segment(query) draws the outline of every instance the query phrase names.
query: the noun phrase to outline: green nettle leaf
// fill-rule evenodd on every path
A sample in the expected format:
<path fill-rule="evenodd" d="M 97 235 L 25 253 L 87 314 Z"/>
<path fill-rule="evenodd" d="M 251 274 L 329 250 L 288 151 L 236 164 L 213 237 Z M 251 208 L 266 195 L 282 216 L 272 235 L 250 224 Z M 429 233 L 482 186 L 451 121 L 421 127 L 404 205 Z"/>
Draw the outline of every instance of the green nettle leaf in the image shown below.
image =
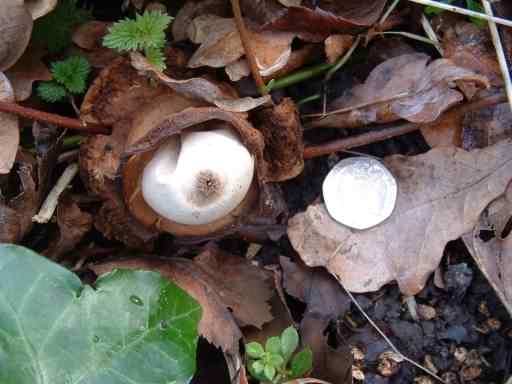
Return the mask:
<path fill-rule="evenodd" d="M 55 81 L 66 87 L 69 92 L 78 94 L 85 92 L 87 78 L 90 72 L 90 65 L 86 58 L 79 56 L 73 56 L 61 61 L 53 62 L 51 66 L 51 71 Z"/>
<path fill-rule="evenodd" d="M 11 384 L 80 384 L 141 383 L 167 384 L 172 381 L 177 384 L 188 383 L 195 370 L 197 339 L 197 328 L 201 313 L 200 305 L 185 292 L 155 272 L 124 270 L 117 270 L 99 278 L 94 287 L 83 285 L 75 274 L 25 248 L 12 245 L 0 244 L 0 383 Z"/>
<path fill-rule="evenodd" d="M 291 378 L 293 379 L 301 377 L 306 373 L 312 368 L 312 362 L 313 358 L 311 349 L 305 348 L 294 356 L 291 362 Z"/>
<path fill-rule="evenodd" d="M 52 81 L 45 81 L 39 83 L 37 87 L 37 92 L 39 96 L 44 100 L 48 102 L 53 103 L 66 99 L 67 94 L 66 90 L 63 86 L 56 83 Z"/>
<path fill-rule="evenodd" d="M 264 376 L 266 380 L 271 381 L 274 379 L 276 373 L 276 369 L 273 366 L 269 365 L 265 365 L 264 370 Z"/>
<path fill-rule="evenodd" d="M 299 336 L 297 330 L 292 326 L 284 330 L 281 336 L 281 350 L 283 355 L 287 360 L 297 348 L 299 344 Z"/>
<path fill-rule="evenodd" d="M 264 365 L 263 362 L 258 360 L 259 361 L 253 361 L 253 362 L 249 364 L 249 372 L 252 377 L 259 380 L 264 379 L 263 376 Z"/>
<path fill-rule="evenodd" d="M 266 352 L 267 352 L 275 354 L 281 354 L 281 342 L 279 337 L 270 337 L 266 342 L 265 348 Z"/>
<path fill-rule="evenodd" d="M 254 359 L 261 358 L 265 353 L 263 347 L 260 343 L 256 342 L 247 343 L 245 347 L 247 355 L 251 358 L 256 358 Z"/>

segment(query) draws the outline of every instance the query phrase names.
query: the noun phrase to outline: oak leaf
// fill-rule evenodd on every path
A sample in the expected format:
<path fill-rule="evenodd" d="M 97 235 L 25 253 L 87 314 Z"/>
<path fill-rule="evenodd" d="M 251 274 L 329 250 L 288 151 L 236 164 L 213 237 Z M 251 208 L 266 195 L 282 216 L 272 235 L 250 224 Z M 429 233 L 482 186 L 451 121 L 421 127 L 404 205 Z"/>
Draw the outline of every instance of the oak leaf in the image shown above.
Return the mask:
<path fill-rule="evenodd" d="M 290 219 L 288 233 L 292 244 L 308 266 L 325 266 L 348 289 L 355 292 L 376 291 L 386 283 L 396 280 L 403 294 L 414 295 L 422 289 L 431 273 L 436 269 L 441 259 L 446 244 L 471 231 L 478 221 L 481 213 L 491 202 L 503 194 L 512 178 L 512 141 L 508 140 L 491 147 L 470 152 L 455 148 L 439 148 L 415 157 L 392 156 L 385 159 L 385 164 L 398 181 L 399 191 L 396 206 L 392 215 L 380 225 L 364 231 L 353 230 L 334 221 L 327 212 L 323 204 L 313 204 L 304 212 Z"/>

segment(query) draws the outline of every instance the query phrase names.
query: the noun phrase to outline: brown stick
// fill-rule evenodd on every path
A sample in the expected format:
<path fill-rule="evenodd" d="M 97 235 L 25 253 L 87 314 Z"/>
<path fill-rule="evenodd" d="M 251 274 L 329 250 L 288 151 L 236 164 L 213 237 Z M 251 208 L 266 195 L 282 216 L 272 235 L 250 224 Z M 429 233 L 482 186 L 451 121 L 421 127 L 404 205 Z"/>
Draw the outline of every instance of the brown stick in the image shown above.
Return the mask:
<path fill-rule="evenodd" d="M 260 73 L 257 63 L 255 54 L 251 44 L 249 35 L 245 26 L 241 12 L 239 0 L 231 0 L 232 7 L 235 20 L 242 44 L 244 48 L 245 54 L 247 60 L 257 87 L 259 91 L 262 95 L 268 94 L 268 91 Z"/>
<path fill-rule="evenodd" d="M 304 151 L 304 160 L 327 155 L 333 153 L 382 141 L 421 129 L 423 125 L 412 123 L 406 123 L 401 125 L 374 131 L 342 139 L 336 140 L 320 145 L 306 147 Z M 461 105 L 457 107 L 457 113 L 464 114 L 471 111 L 506 102 L 507 98 L 504 92 L 483 98 L 474 102 Z"/>
<path fill-rule="evenodd" d="M 30 108 L 24 107 L 17 104 L 0 101 L 0 112 L 10 113 L 30 119 L 51 124 L 92 134 L 110 134 L 110 128 L 102 125 L 92 124 L 85 125 L 82 121 L 75 119 Z"/>

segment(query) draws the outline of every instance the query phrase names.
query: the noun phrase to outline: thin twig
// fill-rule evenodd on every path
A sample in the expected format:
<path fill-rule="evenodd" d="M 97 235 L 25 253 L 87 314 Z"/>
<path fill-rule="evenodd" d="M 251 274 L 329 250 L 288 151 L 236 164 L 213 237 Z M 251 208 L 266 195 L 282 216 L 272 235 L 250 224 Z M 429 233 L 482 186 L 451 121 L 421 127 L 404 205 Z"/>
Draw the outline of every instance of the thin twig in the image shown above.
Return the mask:
<path fill-rule="evenodd" d="M 457 13 L 476 18 L 481 19 L 488 21 L 493 21 L 497 24 L 512 27 L 512 21 L 505 19 L 497 17 L 492 17 L 485 14 L 459 7 L 431 0 L 408 0 L 418 4 L 430 6 Z"/>
<path fill-rule="evenodd" d="M 383 141 L 393 137 L 400 136 L 417 130 L 421 128 L 420 124 L 409 123 L 401 125 L 370 132 L 342 139 L 331 141 L 327 143 L 315 146 L 306 147 L 304 151 L 304 159 L 308 159 L 328 155 L 332 153 L 347 150 L 347 149 L 359 147 L 377 142 Z"/>
<path fill-rule="evenodd" d="M 18 104 L 0 101 L 0 112 L 10 113 L 40 122 L 44 122 L 62 127 L 81 131 L 93 134 L 110 134 L 110 128 L 105 126 L 94 124 L 85 124 L 80 120 L 67 117 L 21 106 Z"/>
<path fill-rule="evenodd" d="M 496 23 L 490 20 L 488 23 L 493 43 L 495 47 L 498 60 L 504 81 L 508 99 L 511 108 L 512 110 L 512 83 L 503 46 L 501 40 Z M 488 16 L 492 17 L 494 14 L 491 5 L 488 0 L 482 0 L 483 6 Z"/>
<path fill-rule="evenodd" d="M 427 37 L 412 33 L 403 31 L 388 31 L 384 32 L 377 32 L 373 34 L 380 35 L 398 35 L 411 39 L 418 41 L 435 46 L 437 48 L 439 48 L 439 42 L 437 42 Z"/>
<path fill-rule="evenodd" d="M 365 311 L 349 290 L 345 288 L 345 287 L 338 276 L 334 274 L 332 274 L 336 279 L 344 291 L 349 297 L 354 304 L 369 323 L 379 334 L 388 344 L 395 353 L 400 356 L 403 360 L 408 362 L 414 366 L 419 369 L 441 382 L 447 384 L 444 380 L 435 373 L 424 367 L 420 364 L 409 358 L 402 353 L 393 343 L 371 318 Z M 333 253 L 328 260 L 331 260 L 337 254 L 344 244 L 340 243 Z"/>
<path fill-rule="evenodd" d="M 423 125 L 414 123 L 406 123 L 400 125 L 373 131 L 366 133 L 332 141 L 319 145 L 306 147 L 304 151 L 304 159 L 308 159 L 328 155 L 332 153 L 343 151 L 349 149 L 371 144 L 389 139 L 393 137 L 400 136 L 421 129 Z M 457 113 L 464 114 L 471 111 L 480 109 L 508 101 L 506 96 L 502 91 L 498 94 L 486 97 L 471 103 L 464 104 L 457 107 Z"/>
<path fill-rule="evenodd" d="M 239 0 L 231 0 L 232 7 L 235 21 L 245 53 L 246 58 L 248 62 L 257 87 L 259 91 L 262 95 L 269 94 L 259 70 L 255 54 L 251 44 L 250 39 L 245 26 L 241 12 Z"/>
<path fill-rule="evenodd" d="M 443 49 L 439 40 L 439 39 L 430 22 L 424 13 L 423 13 L 421 18 L 421 22 L 423 29 L 427 35 L 429 39 L 435 42 L 435 46 L 441 56 L 444 56 Z"/>
<path fill-rule="evenodd" d="M 71 182 L 78 172 L 79 168 L 78 163 L 72 163 L 65 169 L 63 173 L 58 180 L 55 186 L 54 186 L 45 200 L 38 214 L 33 217 L 32 221 L 39 223 L 45 223 L 49 222 L 54 213 L 56 208 L 58 204 L 58 200 L 60 196 Z"/>

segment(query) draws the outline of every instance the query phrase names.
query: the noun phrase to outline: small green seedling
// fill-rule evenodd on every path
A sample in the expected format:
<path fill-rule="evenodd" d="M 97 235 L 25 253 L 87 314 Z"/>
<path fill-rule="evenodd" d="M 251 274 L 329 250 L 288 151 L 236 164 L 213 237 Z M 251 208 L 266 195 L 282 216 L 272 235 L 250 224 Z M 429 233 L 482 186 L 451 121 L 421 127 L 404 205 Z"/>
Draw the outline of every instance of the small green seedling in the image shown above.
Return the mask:
<path fill-rule="evenodd" d="M 312 367 L 312 352 L 308 347 L 295 354 L 294 353 L 299 345 L 299 336 L 297 330 L 293 327 L 289 327 L 283 331 L 280 337 L 272 337 L 267 340 L 264 348 L 259 342 L 253 342 L 246 344 L 245 349 L 249 359 L 248 364 L 248 371 L 251 377 L 263 383 L 280 384 L 298 378 L 303 377 Z"/>
<path fill-rule="evenodd" d="M 484 9 L 480 2 L 475 0 L 465 0 L 466 5 L 468 9 L 476 12 L 485 13 Z M 445 11 L 444 10 L 433 6 L 429 6 L 425 8 L 425 13 L 430 14 L 439 14 Z M 485 26 L 488 23 L 484 20 L 472 17 L 470 18 L 472 22 L 479 27 Z M 440 0 L 440 2 L 447 4 L 451 4 L 455 2 L 455 0 Z"/>
<path fill-rule="evenodd" d="M 109 28 L 108 34 L 104 37 L 103 46 L 122 52 L 133 51 L 143 51 L 149 62 L 156 66 L 160 70 L 164 70 L 166 67 L 163 51 L 166 41 L 166 36 L 165 32 L 172 20 L 170 16 L 159 11 L 145 11 L 143 15 L 137 14 L 135 19 L 125 19 L 115 23 Z"/>
<path fill-rule="evenodd" d="M 51 70 L 53 77 L 53 81 L 48 81 L 40 82 L 37 89 L 38 95 L 44 100 L 51 103 L 61 101 L 75 94 L 81 94 L 86 90 L 87 78 L 90 72 L 90 65 L 86 58 L 79 56 L 72 56 L 62 61 L 58 61 L 51 64 Z"/>

